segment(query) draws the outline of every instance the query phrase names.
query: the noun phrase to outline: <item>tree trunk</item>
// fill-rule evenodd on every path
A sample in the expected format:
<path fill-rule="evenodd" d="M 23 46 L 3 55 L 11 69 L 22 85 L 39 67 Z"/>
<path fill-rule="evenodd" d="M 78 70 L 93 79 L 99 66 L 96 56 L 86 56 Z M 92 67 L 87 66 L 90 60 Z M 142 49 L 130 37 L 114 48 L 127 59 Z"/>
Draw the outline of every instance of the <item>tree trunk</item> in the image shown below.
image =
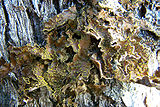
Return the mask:
<path fill-rule="evenodd" d="M 57 0 L 0 0 L 0 28 L 1 32 L 0 37 L 0 55 L 1 59 L 0 66 L 0 75 L 1 79 L 0 90 L 0 105 L 3 107 L 13 106 L 36 107 L 49 107 L 62 106 L 66 107 L 70 106 L 87 107 L 110 107 L 114 106 L 123 107 L 127 106 L 129 107 L 156 106 L 160 105 L 159 101 L 156 100 L 160 98 L 160 46 L 160 10 L 159 2 L 155 0 L 150 1 L 142 0 Z"/>

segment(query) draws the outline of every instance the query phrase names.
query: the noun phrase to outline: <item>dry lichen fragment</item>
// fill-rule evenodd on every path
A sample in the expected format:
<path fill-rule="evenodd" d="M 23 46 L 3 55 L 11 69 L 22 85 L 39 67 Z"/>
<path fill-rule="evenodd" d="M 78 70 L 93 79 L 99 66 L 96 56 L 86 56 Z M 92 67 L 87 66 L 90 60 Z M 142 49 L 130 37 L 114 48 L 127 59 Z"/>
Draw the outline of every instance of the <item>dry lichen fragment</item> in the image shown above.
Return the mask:
<path fill-rule="evenodd" d="M 118 67 L 118 71 L 115 72 L 115 73 L 117 77 L 114 77 L 121 80 L 125 79 L 123 80 L 126 80 L 124 81 L 131 80 L 137 81 L 137 79 L 141 79 L 144 76 L 148 76 L 148 64 L 149 54 L 146 54 L 150 52 L 151 51 L 138 43 L 134 41 L 127 41 L 126 39 L 125 43 L 123 42 L 121 43 L 121 47 L 118 51 L 117 56 L 115 56 L 119 59 L 117 59 L 119 63 L 117 66 Z"/>
<path fill-rule="evenodd" d="M 63 25 L 69 20 L 74 20 L 76 17 L 76 7 L 72 6 L 74 7 L 71 7 L 67 10 L 62 13 L 59 14 L 50 19 L 49 20 L 49 21 L 45 23 L 45 27 L 44 30 L 45 32 L 49 32 L 58 27 Z"/>
<path fill-rule="evenodd" d="M 2 78 L 8 74 L 10 70 L 10 64 L 6 64 L 8 63 L 2 58 L 0 60 L 0 78 Z M 0 81 L 1 81 L 1 80 L 0 79 Z"/>

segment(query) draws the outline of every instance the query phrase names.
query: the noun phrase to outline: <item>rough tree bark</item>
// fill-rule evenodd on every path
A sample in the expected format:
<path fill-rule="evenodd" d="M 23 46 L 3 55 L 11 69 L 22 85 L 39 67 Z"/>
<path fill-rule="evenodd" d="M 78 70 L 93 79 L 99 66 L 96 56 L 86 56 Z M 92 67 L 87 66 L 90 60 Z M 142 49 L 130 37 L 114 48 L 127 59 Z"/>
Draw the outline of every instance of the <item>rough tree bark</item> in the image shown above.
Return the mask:
<path fill-rule="evenodd" d="M 21 106 L 28 107 L 45 107 L 66 106 L 91 107 L 126 107 L 146 107 L 150 106 L 155 107 L 160 105 L 159 101 L 156 100 L 160 98 L 160 49 L 160 2 L 157 0 L 78 0 L 0 0 L 0 55 L 1 59 L 0 66 L 0 75 L 1 79 L 0 90 L 0 106 L 5 107 L 16 107 Z M 55 68 L 60 72 L 54 74 L 59 78 L 65 80 L 59 82 L 58 86 L 54 86 L 57 81 L 55 80 L 51 81 L 47 78 L 42 78 L 47 85 L 36 87 L 30 87 L 31 83 L 27 83 L 27 81 L 36 83 L 33 84 L 41 84 L 36 82 L 36 81 L 41 72 L 35 73 L 33 77 L 29 77 L 29 69 L 25 75 L 22 72 L 25 67 L 26 66 L 35 68 L 26 61 L 27 65 L 23 64 L 20 68 L 13 68 L 12 55 L 17 55 L 18 49 L 23 52 L 33 53 L 34 49 L 29 47 L 34 47 L 38 52 L 31 54 L 36 56 L 33 62 L 35 61 L 42 62 L 45 67 L 42 69 L 45 71 L 41 76 L 48 75 L 49 79 L 50 74 L 46 72 L 51 72 L 50 67 L 54 62 L 54 58 L 43 55 L 44 54 L 40 49 L 45 48 L 49 48 L 47 52 L 55 53 L 55 56 L 59 62 Z M 72 72 L 67 78 L 67 74 L 61 75 L 64 66 L 74 66 L 76 70 L 77 65 L 71 62 L 78 59 L 77 64 L 82 65 L 82 73 L 77 74 Z M 147 72 L 133 73 L 132 69 L 136 70 L 140 69 L 143 71 L 147 70 Z M 129 53 L 128 48 L 137 52 L 137 56 L 132 54 Z M 145 58 L 140 58 L 143 62 L 139 62 L 140 60 L 135 61 L 134 55 L 138 58 L 142 55 Z M 60 90 L 63 94 L 58 95 L 55 90 L 59 90 L 59 84 L 62 85 Z M 136 63 L 134 67 L 130 67 L 130 63 Z M 65 67 L 68 71 L 73 69 Z M 133 40 L 128 41 L 130 36 Z M 63 66 L 63 62 L 67 63 L 67 64 Z M 139 51 L 137 48 L 143 49 Z M 104 71 L 112 71 L 108 73 Z M 72 79 L 76 81 L 72 83 Z M 60 84 L 64 82 L 65 85 Z M 57 95 L 55 98 L 53 94 Z M 32 60 L 31 56 L 28 57 Z M 125 62 L 124 59 L 129 61 Z M 78 44 L 76 48 L 76 43 Z M 127 46 L 122 44 L 127 44 Z M 84 57 L 80 59 L 81 56 Z M 114 55 L 107 54 L 109 53 Z"/>

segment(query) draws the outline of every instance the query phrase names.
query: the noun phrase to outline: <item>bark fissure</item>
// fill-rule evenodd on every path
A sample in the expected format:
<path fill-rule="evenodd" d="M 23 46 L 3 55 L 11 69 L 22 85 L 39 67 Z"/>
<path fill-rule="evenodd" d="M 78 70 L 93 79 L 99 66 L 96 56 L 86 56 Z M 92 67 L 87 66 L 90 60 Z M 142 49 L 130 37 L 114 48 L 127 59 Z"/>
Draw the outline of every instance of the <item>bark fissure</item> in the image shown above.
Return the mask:
<path fill-rule="evenodd" d="M 6 61 L 7 59 L 7 63 L 8 61 L 9 63 L 8 56 L 7 48 L 9 40 L 8 42 L 9 38 L 10 40 L 9 29 L 9 22 L 10 24 L 9 20 L 9 16 L 7 12 L 6 6 L 4 4 L 4 0 L 0 1 L 2 2 L 2 6 L 4 13 L 5 18 L 6 22 L 5 29 L 4 33 L 5 31 L 4 36 L 5 40 L 4 38 L 5 41 L 3 41 L 5 46 L 3 46 L 5 50 L 2 50 L 3 56 Z"/>

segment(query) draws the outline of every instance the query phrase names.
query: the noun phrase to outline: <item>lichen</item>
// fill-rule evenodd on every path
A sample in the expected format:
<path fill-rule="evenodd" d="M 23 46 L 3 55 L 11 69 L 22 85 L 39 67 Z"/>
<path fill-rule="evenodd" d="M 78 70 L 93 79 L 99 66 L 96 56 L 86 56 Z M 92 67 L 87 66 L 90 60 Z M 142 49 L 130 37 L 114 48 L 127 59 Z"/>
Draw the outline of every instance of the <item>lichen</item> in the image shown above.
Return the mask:
<path fill-rule="evenodd" d="M 160 78 L 159 68 L 153 70 L 157 70 L 153 72 L 149 65 L 151 56 L 158 46 L 159 34 L 143 20 L 136 18 L 134 14 L 129 11 L 128 12 L 128 8 L 124 8 L 124 3 L 129 2 L 130 9 L 134 9 L 136 4 L 143 2 L 138 0 L 131 2 L 126 0 L 119 3 L 117 0 L 114 0 L 113 4 L 109 2 L 98 2 L 85 6 L 79 10 L 76 10 L 76 6 L 72 6 L 67 10 L 63 12 L 56 15 L 44 23 L 44 31 L 46 43 L 45 47 L 41 47 L 36 44 L 34 46 L 27 44 L 26 46 L 20 47 L 9 46 L 8 50 L 10 53 L 10 64 L 1 59 L 1 67 L 0 74 L 1 77 L 5 75 L 9 72 L 14 72 L 18 77 L 21 88 L 19 88 L 19 93 L 25 92 L 21 97 L 30 99 L 29 93 L 42 87 L 47 87 L 47 90 L 52 93 L 52 98 L 60 104 L 64 103 L 67 101 L 69 105 L 77 105 L 73 102 L 76 98 L 76 96 L 86 92 L 93 89 L 95 94 L 101 94 L 102 89 L 106 86 L 99 80 L 106 79 L 112 79 L 114 78 L 121 81 L 130 82 L 140 82 L 138 81 L 149 79 L 149 86 L 158 86 Z M 142 29 L 152 29 L 145 32 L 154 32 L 154 37 L 147 41 L 139 34 L 143 33 Z M 159 60 L 159 51 L 157 51 L 155 55 L 157 55 L 155 60 Z M 148 42 L 152 42 L 154 44 L 149 44 Z"/>

